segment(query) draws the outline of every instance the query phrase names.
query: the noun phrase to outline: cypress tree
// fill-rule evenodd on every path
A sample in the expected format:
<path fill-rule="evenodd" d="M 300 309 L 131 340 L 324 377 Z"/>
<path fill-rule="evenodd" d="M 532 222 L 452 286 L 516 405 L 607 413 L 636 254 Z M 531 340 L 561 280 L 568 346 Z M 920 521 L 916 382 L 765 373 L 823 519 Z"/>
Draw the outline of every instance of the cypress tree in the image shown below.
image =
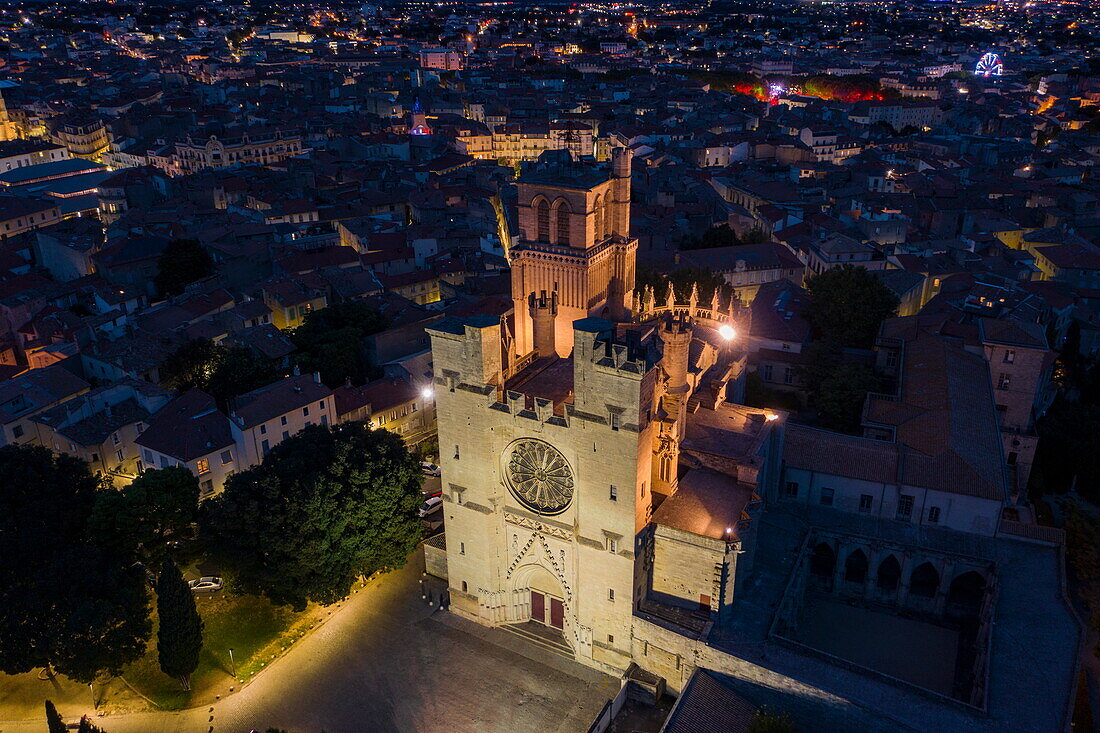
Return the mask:
<path fill-rule="evenodd" d="M 170 558 L 165 558 L 157 585 L 157 604 L 159 619 L 157 646 L 160 667 L 165 674 L 179 679 L 185 691 L 190 689 L 190 677 L 197 667 L 202 646 L 203 623 L 197 611 L 193 594 L 178 568 Z"/>
<path fill-rule="evenodd" d="M 63 719 L 58 712 L 51 700 L 46 699 L 45 704 L 46 718 L 48 726 L 48 733 L 67 733 L 68 729 Z"/>

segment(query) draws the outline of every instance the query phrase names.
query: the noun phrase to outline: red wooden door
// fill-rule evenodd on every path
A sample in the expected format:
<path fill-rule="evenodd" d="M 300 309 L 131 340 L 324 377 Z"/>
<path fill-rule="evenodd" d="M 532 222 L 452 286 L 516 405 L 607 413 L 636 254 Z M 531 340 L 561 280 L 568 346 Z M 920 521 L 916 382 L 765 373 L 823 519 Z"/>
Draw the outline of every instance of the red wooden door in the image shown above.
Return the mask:
<path fill-rule="evenodd" d="M 531 591 L 531 619 L 545 624 L 545 596 L 539 592 Z"/>
<path fill-rule="evenodd" d="M 563 629 L 564 619 L 564 609 L 563 604 L 559 599 L 550 598 L 550 625 L 555 628 Z"/>

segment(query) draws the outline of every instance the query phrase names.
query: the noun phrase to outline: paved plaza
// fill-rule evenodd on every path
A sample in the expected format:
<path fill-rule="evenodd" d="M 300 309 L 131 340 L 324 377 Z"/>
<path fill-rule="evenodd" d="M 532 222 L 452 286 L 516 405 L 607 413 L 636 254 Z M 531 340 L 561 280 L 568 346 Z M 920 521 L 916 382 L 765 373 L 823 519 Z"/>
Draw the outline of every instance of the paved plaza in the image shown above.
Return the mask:
<path fill-rule="evenodd" d="M 618 680 L 589 669 L 499 629 L 488 629 L 428 607 L 420 598 L 418 579 L 424 562 L 418 551 L 404 569 L 385 576 L 353 598 L 333 619 L 304 640 L 239 693 L 208 708 L 177 713 L 138 714 L 101 718 L 100 725 L 109 733 L 194 732 L 239 733 L 277 727 L 296 733 L 347 733 L 405 731 L 446 731 L 571 733 L 585 730 L 606 701 L 618 691 Z M 0 733 L 42 733 L 43 721 L 0 724 Z"/>

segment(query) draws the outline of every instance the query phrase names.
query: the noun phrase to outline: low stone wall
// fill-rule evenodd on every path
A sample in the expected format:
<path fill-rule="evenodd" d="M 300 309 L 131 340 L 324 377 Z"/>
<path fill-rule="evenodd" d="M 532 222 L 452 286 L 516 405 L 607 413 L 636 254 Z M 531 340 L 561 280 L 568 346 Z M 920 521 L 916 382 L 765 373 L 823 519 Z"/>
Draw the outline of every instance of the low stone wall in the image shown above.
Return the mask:
<path fill-rule="evenodd" d="M 441 533 L 429 539 L 424 544 L 425 570 L 429 574 L 444 580 L 448 580 L 448 568 L 445 533 Z"/>

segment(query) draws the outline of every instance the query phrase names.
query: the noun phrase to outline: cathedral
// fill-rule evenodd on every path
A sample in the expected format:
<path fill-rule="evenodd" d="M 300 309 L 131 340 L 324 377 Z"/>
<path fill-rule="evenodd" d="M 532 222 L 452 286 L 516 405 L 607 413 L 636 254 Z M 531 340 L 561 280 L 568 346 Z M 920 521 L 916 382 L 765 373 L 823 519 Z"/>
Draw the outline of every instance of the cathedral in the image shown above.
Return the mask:
<path fill-rule="evenodd" d="M 672 619 L 679 627 L 714 623 L 728 607 L 753 559 L 755 524 L 761 497 L 777 479 L 783 415 L 742 406 L 746 363 L 747 308 L 721 294 L 636 291 L 635 282 L 636 240 L 629 235 L 631 151 L 616 149 L 607 167 L 547 156 L 518 179 L 519 242 L 510 249 L 513 309 L 504 314 L 445 319 L 431 327 L 446 534 L 446 567 L 452 611 L 485 625 L 532 625 L 559 640 L 578 661 L 611 672 L 624 672 L 639 653 L 635 614 Z"/>

